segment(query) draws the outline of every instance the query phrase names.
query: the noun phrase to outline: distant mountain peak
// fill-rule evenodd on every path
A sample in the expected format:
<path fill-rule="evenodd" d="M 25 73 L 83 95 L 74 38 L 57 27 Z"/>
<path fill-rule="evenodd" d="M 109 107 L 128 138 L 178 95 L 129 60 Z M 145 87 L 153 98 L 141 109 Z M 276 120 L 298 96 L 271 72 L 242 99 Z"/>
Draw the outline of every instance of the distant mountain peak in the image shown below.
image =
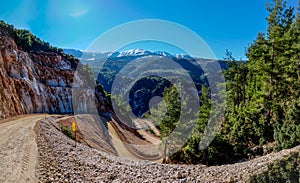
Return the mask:
<path fill-rule="evenodd" d="M 171 58 L 183 59 L 187 59 L 192 58 L 191 56 L 184 54 L 175 54 L 173 55 L 165 51 L 150 51 L 142 49 L 132 49 L 124 51 L 116 52 L 91 52 L 73 49 L 64 49 L 65 52 L 69 54 L 71 54 L 78 58 L 80 58 L 83 54 L 87 54 L 92 53 L 98 55 L 103 55 L 101 56 L 107 55 L 107 57 L 114 57 L 118 58 L 127 57 L 134 57 L 151 56 L 161 56 Z"/>
<path fill-rule="evenodd" d="M 142 56 L 151 55 L 151 52 L 143 49 L 130 49 L 130 50 L 119 52 L 118 56 L 117 57 L 132 56 Z"/>

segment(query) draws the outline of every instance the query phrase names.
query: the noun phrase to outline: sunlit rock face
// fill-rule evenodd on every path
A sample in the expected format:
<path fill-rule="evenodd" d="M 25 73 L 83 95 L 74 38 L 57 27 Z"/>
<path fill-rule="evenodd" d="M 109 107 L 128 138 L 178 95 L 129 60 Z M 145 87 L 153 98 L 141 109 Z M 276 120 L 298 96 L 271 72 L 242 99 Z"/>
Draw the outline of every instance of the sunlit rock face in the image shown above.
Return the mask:
<path fill-rule="evenodd" d="M 71 67 L 71 63 L 58 54 L 46 52 L 26 52 L 19 49 L 13 39 L 10 37 L 1 35 L 0 38 L 0 119 L 15 115 L 34 113 L 54 113 L 58 114 L 65 113 L 73 113 L 72 96 L 72 85 L 74 77 L 74 68 Z M 82 112 L 89 112 L 89 107 L 91 104 L 95 105 L 95 99 L 91 98 L 91 96 L 95 96 L 94 91 L 86 92 L 83 88 L 80 100 L 82 109 L 79 110 Z M 97 108 L 103 111 L 109 110 L 104 103 L 108 101 L 101 89 L 96 96 L 100 97 L 97 101 Z M 80 86 L 75 86 L 80 91 Z"/>

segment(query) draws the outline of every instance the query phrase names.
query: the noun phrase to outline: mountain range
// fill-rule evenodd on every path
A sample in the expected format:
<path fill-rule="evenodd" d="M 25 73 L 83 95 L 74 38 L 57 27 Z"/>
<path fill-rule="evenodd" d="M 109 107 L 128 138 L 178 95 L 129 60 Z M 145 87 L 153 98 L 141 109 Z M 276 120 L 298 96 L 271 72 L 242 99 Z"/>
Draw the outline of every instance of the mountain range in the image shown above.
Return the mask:
<path fill-rule="evenodd" d="M 127 57 L 131 57 L 150 56 L 148 55 L 157 56 L 162 56 L 170 58 L 185 59 L 192 58 L 191 56 L 183 54 L 173 54 L 173 55 L 167 52 L 163 51 L 154 51 L 152 52 L 147 50 L 141 49 L 133 49 L 125 51 L 117 52 L 92 52 L 80 50 L 72 49 L 63 49 L 65 53 L 70 54 L 78 58 L 81 58 L 82 56 L 86 57 L 90 57 L 90 59 L 115 57 L 116 58 Z"/>
<path fill-rule="evenodd" d="M 64 52 L 73 55 L 80 60 L 81 64 L 86 64 L 91 68 L 98 83 L 102 85 L 104 90 L 110 93 L 118 86 L 122 86 L 122 93 L 128 93 L 130 99 L 124 101 L 130 104 L 132 111 L 136 116 L 141 117 L 145 112 L 149 111 L 149 101 L 155 96 L 161 96 L 165 88 L 170 86 L 170 82 L 166 81 L 172 78 L 185 78 L 185 81 L 189 81 L 190 85 L 194 85 L 200 95 L 201 92 L 202 85 L 209 86 L 208 75 L 212 76 L 222 70 L 227 70 L 226 62 L 221 60 L 206 59 L 200 58 L 194 58 L 188 55 L 182 54 L 177 54 L 173 55 L 164 51 L 155 51 L 153 52 L 142 49 L 134 49 L 121 52 L 91 52 L 72 49 L 64 49 Z M 137 82 L 130 88 L 124 89 L 128 86 L 124 86 L 115 78 L 123 78 L 128 84 L 132 82 L 141 75 L 141 74 L 148 77 L 141 77 L 139 82 Z M 163 75 L 168 78 L 159 77 Z M 115 88 L 112 88 L 114 84 Z"/>

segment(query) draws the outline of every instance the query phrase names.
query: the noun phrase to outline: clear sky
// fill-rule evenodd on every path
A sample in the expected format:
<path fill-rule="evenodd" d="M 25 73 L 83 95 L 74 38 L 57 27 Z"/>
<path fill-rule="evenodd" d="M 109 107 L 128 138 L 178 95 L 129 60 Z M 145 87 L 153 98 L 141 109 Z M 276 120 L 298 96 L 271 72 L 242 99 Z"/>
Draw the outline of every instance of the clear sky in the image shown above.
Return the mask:
<path fill-rule="evenodd" d="M 245 58 L 244 53 L 245 47 L 254 40 L 259 31 L 265 31 L 267 24 L 265 18 L 267 14 L 265 7 L 267 0 L 166 0 L 11 0 L 7 1 L 0 6 L 0 19 L 19 28 L 27 29 L 37 36 L 55 46 L 66 48 L 87 49 L 91 42 L 103 33 L 111 28 L 130 21 L 145 19 L 159 19 L 171 21 L 182 25 L 190 29 L 195 32 L 204 39 L 218 58 L 222 58 L 227 48 L 232 51 L 234 56 L 238 59 Z M 298 0 L 288 0 L 288 5 L 298 7 Z"/>

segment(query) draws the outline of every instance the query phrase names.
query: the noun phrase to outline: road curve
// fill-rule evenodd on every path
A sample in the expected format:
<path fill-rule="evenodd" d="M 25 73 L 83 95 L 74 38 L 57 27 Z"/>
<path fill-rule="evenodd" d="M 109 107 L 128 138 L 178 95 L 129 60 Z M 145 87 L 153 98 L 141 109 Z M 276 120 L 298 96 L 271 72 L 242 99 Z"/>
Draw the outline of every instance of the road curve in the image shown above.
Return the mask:
<path fill-rule="evenodd" d="M 111 137 L 111 141 L 113 146 L 116 150 L 118 154 L 120 157 L 124 157 L 128 158 L 137 159 L 136 155 L 135 157 L 131 152 L 130 153 L 124 143 L 120 138 L 117 131 L 116 131 L 113 126 L 109 121 L 108 124 L 108 130 Z"/>
<path fill-rule="evenodd" d="M 0 121 L 0 182 L 20 182 L 18 183 L 27 182 L 37 182 L 36 174 L 36 170 L 38 154 L 37 146 L 35 136 L 34 127 L 37 121 L 41 120 L 45 115 L 23 115 L 10 120 Z"/>

